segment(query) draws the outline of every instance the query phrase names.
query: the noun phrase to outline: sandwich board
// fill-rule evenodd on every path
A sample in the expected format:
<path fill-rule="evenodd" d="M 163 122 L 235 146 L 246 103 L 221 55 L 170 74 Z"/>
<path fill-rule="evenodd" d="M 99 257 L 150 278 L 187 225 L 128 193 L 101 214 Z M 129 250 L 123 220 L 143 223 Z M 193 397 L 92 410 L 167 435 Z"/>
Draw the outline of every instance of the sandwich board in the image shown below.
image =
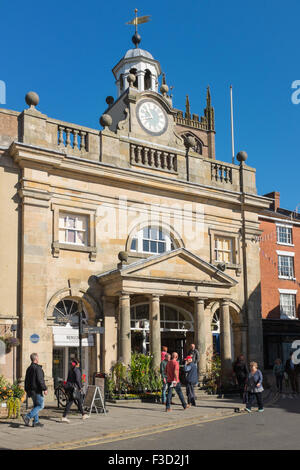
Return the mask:
<path fill-rule="evenodd" d="M 103 398 L 101 392 L 100 387 L 95 385 L 89 385 L 87 389 L 83 405 L 83 407 L 88 409 L 89 410 L 89 414 L 90 416 L 94 409 L 95 410 L 97 414 L 102 411 L 106 415 L 106 411 Z"/>

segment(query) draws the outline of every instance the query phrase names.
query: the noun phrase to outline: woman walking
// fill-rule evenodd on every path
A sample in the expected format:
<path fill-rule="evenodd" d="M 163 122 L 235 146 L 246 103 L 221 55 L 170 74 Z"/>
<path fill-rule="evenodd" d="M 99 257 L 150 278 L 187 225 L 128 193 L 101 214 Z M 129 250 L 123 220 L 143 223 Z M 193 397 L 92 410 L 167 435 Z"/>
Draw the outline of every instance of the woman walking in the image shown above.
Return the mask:
<path fill-rule="evenodd" d="M 284 367 L 280 358 L 277 358 L 274 363 L 273 369 L 273 373 L 275 377 L 276 381 L 277 391 L 280 391 L 278 392 L 282 393 L 282 386 L 284 375 Z"/>
<path fill-rule="evenodd" d="M 258 364 L 255 362 L 250 362 L 250 371 L 248 375 L 246 383 L 245 388 L 248 392 L 248 399 L 245 410 L 249 413 L 251 413 L 251 409 L 253 402 L 256 397 L 259 412 L 264 412 L 263 404 L 262 393 L 264 389 L 262 385 L 263 379 L 262 373 L 258 368 Z"/>
<path fill-rule="evenodd" d="M 85 414 L 83 410 L 82 401 L 82 393 L 81 395 L 82 387 L 82 382 L 81 373 L 79 368 L 80 366 L 79 362 L 75 359 L 73 359 L 68 374 L 66 385 L 66 392 L 68 397 L 68 401 L 63 414 L 62 422 L 70 422 L 66 417 L 73 403 L 75 402 L 77 406 L 79 411 L 82 415 L 82 419 L 89 418 L 89 415 Z"/>

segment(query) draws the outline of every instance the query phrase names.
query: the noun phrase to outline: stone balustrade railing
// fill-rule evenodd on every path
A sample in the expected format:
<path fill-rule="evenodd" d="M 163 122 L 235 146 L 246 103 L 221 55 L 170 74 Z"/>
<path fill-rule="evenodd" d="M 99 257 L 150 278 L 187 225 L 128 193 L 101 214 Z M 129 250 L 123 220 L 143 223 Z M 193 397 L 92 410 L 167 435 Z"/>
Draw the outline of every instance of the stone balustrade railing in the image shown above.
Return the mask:
<path fill-rule="evenodd" d="M 211 163 L 211 177 L 212 181 L 215 181 L 223 183 L 228 183 L 232 184 L 233 180 L 232 179 L 232 168 L 226 165 L 218 163 Z"/>
<path fill-rule="evenodd" d="M 88 152 L 87 139 L 86 140 L 87 132 L 81 130 L 59 125 L 58 128 L 58 146 L 62 146 L 76 150 L 80 150 L 82 152 Z"/>
<path fill-rule="evenodd" d="M 177 173 L 177 154 L 169 152 L 140 145 L 130 144 L 130 159 L 131 165 L 136 165 L 149 168 L 163 171 Z"/>

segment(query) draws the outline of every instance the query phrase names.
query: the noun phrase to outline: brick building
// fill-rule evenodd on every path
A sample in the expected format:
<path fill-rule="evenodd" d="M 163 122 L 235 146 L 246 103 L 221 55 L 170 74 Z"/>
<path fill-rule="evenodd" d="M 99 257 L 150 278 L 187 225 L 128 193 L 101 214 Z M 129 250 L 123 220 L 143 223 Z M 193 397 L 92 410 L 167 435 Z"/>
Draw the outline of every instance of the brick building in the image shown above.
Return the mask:
<path fill-rule="evenodd" d="M 261 288 L 262 298 L 262 309 L 264 344 L 264 356 L 265 368 L 269 368 L 273 365 L 275 358 L 280 357 L 284 362 L 288 357 L 293 340 L 300 340 L 300 326 L 299 322 L 300 312 L 300 213 L 280 208 L 280 195 L 277 191 L 264 196 L 273 199 L 270 209 L 263 211 L 259 216 L 262 233 L 260 240 Z"/>

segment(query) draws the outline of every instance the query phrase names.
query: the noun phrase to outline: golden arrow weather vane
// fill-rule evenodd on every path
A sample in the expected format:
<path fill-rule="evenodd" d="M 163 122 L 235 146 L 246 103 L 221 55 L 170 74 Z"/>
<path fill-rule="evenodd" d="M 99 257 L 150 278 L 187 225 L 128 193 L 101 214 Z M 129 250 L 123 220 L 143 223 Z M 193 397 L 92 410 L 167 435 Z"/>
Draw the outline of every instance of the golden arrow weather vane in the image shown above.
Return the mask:
<path fill-rule="evenodd" d="M 149 22 L 151 19 L 151 15 L 142 16 L 138 17 L 137 14 L 138 10 L 136 9 L 135 9 L 135 18 L 132 20 L 126 23 L 126 25 L 134 25 L 135 27 L 135 33 L 133 37 L 132 36 L 132 40 L 136 47 L 138 47 L 139 42 L 140 44 L 141 39 L 140 35 L 138 33 L 138 24 L 141 24 Z"/>

